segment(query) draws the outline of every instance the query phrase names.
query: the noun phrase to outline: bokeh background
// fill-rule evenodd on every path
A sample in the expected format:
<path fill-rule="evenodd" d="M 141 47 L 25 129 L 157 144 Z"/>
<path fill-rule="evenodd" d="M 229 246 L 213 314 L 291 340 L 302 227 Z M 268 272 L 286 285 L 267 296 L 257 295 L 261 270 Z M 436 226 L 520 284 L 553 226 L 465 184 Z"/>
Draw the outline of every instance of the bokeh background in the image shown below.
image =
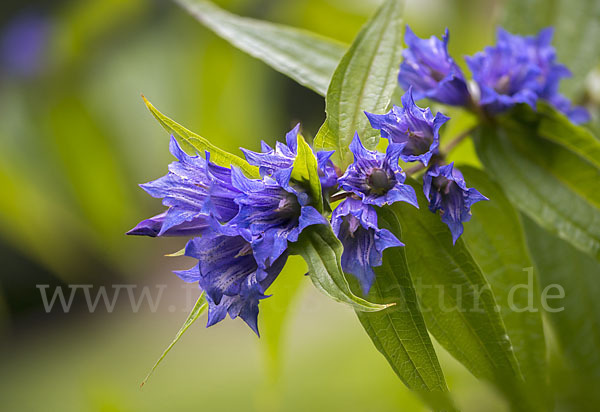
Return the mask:
<path fill-rule="evenodd" d="M 142 93 L 168 116 L 231 152 L 242 146 L 257 150 L 261 139 L 272 143 L 300 120 L 306 136 L 314 135 L 324 119 L 324 99 L 225 43 L 169 0 L 3 0 L 0 6 L 0 405 L 2 411 L 156 411 L 304 410 L 422 411 L 419 401 L 406 390 L 371 343 L 352 311 L 321 296 L 303 276 L 306 268 L 296 259 L 273 287 L 273 297 L 262 304 L 259 325 L 267 316 L 272 327 L 257 338 L 243 322 L 227 320 L 207 330 L 199 320 L 183 337 L 142 390 L 140 383 L 185 319 L 199 290 L 184 284 L 170 271 L 190 267 L 185 258 L 163 257 L 183 247 L 183 240 L 134 238 L 123 235 L 131 226 L 163 209 L 159 201 L 150 198 L 136 185 L 162 176 L 170 159 L 167 135 L 149 114 L 140 97 Z M 238 14 L 302 27 L 349 43 L 380 2 L 373 0 L 225 0 L 215 3 Z M 419 35 L 441 34 L 447 25 L 453 37 L 449 47 L 455 56 L 474 53 L 491 42 L 504 5 L 494 0 L 407 0 L 406 20 Z M 144 301 L 136 311 L 123 290 L 112 313 L 102 303 L 90 314 L 82 290 L 76 292 L 70 312 L 64 313 L 58 304 L 47 314 L 37 285 L 49 285 L 48 292 L 74 284 L 89 285 L 93 298 L 101 286 L 133 285 L 136 300 L 145 288 L 159 302 L 154 310 Z M 477 381 L 440 349 L 444 371 L 459 405 L 466 411 L 502 411 L 508 408 L 489 386 Z M 458 151 L 463 161 L 478 163 L 467 145 Z M 288 306 L 285 298 L 300 283 L 300 291 Z"/>

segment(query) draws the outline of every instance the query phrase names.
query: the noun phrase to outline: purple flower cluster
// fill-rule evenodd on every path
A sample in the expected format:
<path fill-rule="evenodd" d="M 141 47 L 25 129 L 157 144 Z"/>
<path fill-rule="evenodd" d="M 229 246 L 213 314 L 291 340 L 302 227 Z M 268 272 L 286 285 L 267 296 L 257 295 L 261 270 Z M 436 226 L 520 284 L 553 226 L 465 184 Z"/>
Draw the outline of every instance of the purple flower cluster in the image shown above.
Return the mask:
<path fill-rule="evenodd" d="M 434 117 L 429 108 L 423 109 L 417 106 L 413 99 L 411 86 L 408 91 L 401 99 L 403 107 L 393 106 L 389 113 L 380 115 L 366 113 L 373 128 L 380 130 L 381 136 L 389 141 L 386 157 L 390 165 L 390 169 L 399 170 L 398 157 L 406 162 L 420 162 L 425 166 L 430 165 L 423 178 L 425 196 L 430 203 L 428 208 L 434 213 L 439 210 L 443 221 L 450 229 L 454 244 L 463 231 L 462 223 L 467 221 L 471 218 L 470 206 L 477 201 L 488 200 L 475 189 L 466 187 L 462 174 L 452 164 L 439 166 L 440 159 L 435 157 L 438 153 L 439 143 L 439 129 L 449 118 L 438 112 Z M 418 207 L 416 198 L 404 200 Z M 353 165 L 348 168 L 346 175 L 352 176 Z M 363 201 L 369 204 L 369 198 L 363 196 Z M 404 173 L 401 178 L 404 182 Z M 339 181 L 343 182 L 344 176 Z"/>
<path fill-rule="evenodd" d="M 362 143 L 357 133 L 349 147 L 354 156 L 354 161 L 338 180 L 338 186 L 350 195 L 334 209 L 331 222 L 334 231 L 343 244 L 342 267 L 345 272 L 354 275 L 359 281 L 364 294 L 369 292 L 375 277 L 373 268 L 382 265 L 382 254 L 385 248 L 404 245 L 388 230 L 378 228 L 376 206 L 381 207 L 400 201 L 418 207 L 416 194 L 413 188 L 405 183 L 406 176 L 398 164 L 403 145 L 389 145 L 385 153 L 367 150 Z"/>
<path fill-rule="evenodd" d="M 538 100 L 544 100 L 569 117 L 572 122 L 577 124 L 589 121 L 589 114 L 584 108 L 573 106 L 569 99 L 559 93 L 559 84 L 563 78 L 571 76 L 570 71 L 563 65 L 556 63 L 556 52 L 551 43 L 553 32 L 552 28 L 543 29 L 537 36 L 520 36 L 511 34 L 501 28 L 497 31 L 497 44 L 465 59 L 479 90 L 479 101 L 475 102 L 473 96 L 469 93 L 465 77 L 448 52 L 447 47 L 449 37 L 447 29 L 442 41 L 434 36 L 428 39 L 419 39 L 407 26 L 405 39 L 408 48 L 404 50 L 398 79 L 401 86 L 407 91 L 412 86 L 416 100 L 426 98 L 450 105 L 470 107 L 478 105 L 489 114 L 499 113 L 519 103 L 526 103 L 535 109 Z"/>
<path fill-rule="evenodd" d="M 210 154 L 206 152 L 206 158 L 186 154 L 172 137 L 169 150 L 177 160 L 169 165 L 169 173 L 153 182 L 141 185 L 152 197 L 161 198 L 168 211 L 141 222 L 127 234 L 133 235 L 160 236 L 182 236 L 191 237 L 185 248 L 185 255 L 197 259 L 199 263 L 189 270 L 176 272 L 184 281 L 197 283 L 205 292 L 209 305 L 208 326 L 215 324 L 228 314 L 232 318 L 240 317 L 258 334 L 257 318 L 259 301 L 267 297 L 266 291 L 281 271 L 288 257 L 288 242 L 294 242 L 305 227 L 329 222 L 311 204 L 311 200 L 304 189 L 291 180 L 292 166 L 297 153 L 298 126 L 286 135 L 287 144 L 278 143 L 275 150 L 263 143 L 263 153 L 245 151 L 248 161 L 259 167 L 261 179 L 250 179 L 235 167 L 227 168 L 216 165 L 210 161 Z M 326 167 L 324 177 L 329 173 Z"/>
<path fill-rule="evenodd" d="M 404 245 L 394 234 L 378 226 L 377 209 L 398 202 L 404 202 L 418 208 L 417 195 L 412 185 L 408 184 L 399 162 L 419 162 L 426 170 L 423 176 L 423 191 L 431 212 L 440 214 L 442 222 L 448 226 L 454 244 L 463 232 L 463 223 L 470 220 L 472 204 L 488 199 L 473 188 L 468 188 L 461 173 L 452 163 L 444 165 L 444 155 L 439 153 L 440 129 L 449 119 L 441 113 L 433 114 L 430 109 L 417 106 L 414 99 L 428 98 L 447 104 L 472 108 L 478 105 L 489 114 L 501 112 L 518 103 L 525 103 L 534 107 L 539 99 L 548 101 L 575 122 L 586 121 L 585 109 L 573 107 L 568 99 L 558 93 L 558 83 L 570 73 L 565 67 L 557 63 L 555 49 L 550 45 L 552 30 L 544 30 L 535 37 L 519 37 L 499 29 L 498 44 L 468 59 L 467 63 L 479 88 L 479 101 L 472 97 L 461 69 L 448 54 L 448 30 L 441 41 L 435 37 L 420 39 L 407 27 L 404 60 L 400 68 L 399 82 L 407 90 L 401 100 L 401 107 L 395 105 L 385 114 L 365 113 L 370 123 L 389 142 L 384 153 L 366 149 L 357 133 L 349 146 L 355 160 L 343 171 L 332 162 L 333 151 L 314 152 L 324 204 L 315 204 L 310 188 L 292 178 L 298 152 L 299 124 L 286 134 L 285 143 L 277 142 L 274 148 L 262 141 L 261 153 L 242 149 L 248 163 L 257 167 L 260 178 L 249 178 L 238 168 L 215 165 L 210 159 L 210 154 L 189 156 L 172 137 L 169 150 L 177 160 L 170 164 L 168 174 L 141 187 L 152 196 L 161 199 L 167 210 L 138 224 L 128 234 L 151 236 L 184 236 L 190 239 L 185 248 L 185 255 L 197 259 L 198 263 L 190 269 L 176 272 L 183 281 L 197 283 L 205 293 L 209 306 L 208 327 L 228 316 L 232 318 L 240 317 L 258 334 L 257 316 L 259 303 L 286 263 L 290 244 L 297 241 L 303 230 L 313 225 L 328 224 L 343 245 L 341 263 L 343 271 L 356 277 L 364 294 L 368 294 L 375 279 L 374 268 L 382 265 L 383 250 Z M 331 204 L 335 205 L 329 220 L 325 215 Z"/>
<path fill-rule="evenodd" d="M 368 294 L 375 278 L 374 267 L 381 266 L 384 249 L 404 245 L 392 232 L 378 227 L 377 208 L 402 201 L 418 208 L 417 196 L 413 187 L 405 183 L 406 176 L 398 161 L 417 162 L 431 166 L 425 176 L 425 195 L 430 201 L 430 211 L 442 213 L 442 221 L 449 226 L 455 242 L 462 232 L 462 223 L 470 218 L 470 205 L 484 198 L 474 189 L 467 189 L 460 173 L 451 166 L 440 166 L 432 160 L 438 152 L 440 127 L 449 119 L 445 116 L 419 107 L 413 102 L 412 89 L 402 97 L 403 107 L 395 107 L 385 115 L 366 114 L 372 124 L 389 142 L 385 153 L 366 149 L 357 133 L 349 147 L 355 161 L 343 172 L 331 161 L 333 151 L 319 151 L 314 153 L 323 194 L 326 199 L 343 199 L 334 209 L 329 220 L 320 211 L 322 205 L 315 204 L 303 182 L 296 182 L 291 178 L 298 151 L 299 124 L 286 135 L 286 143 L 277 143 L 274 148 L 263 142 L 261 153 L 242 149 L 249 164 L 258 167 L 260 179 L 249 178 L 236 167 L 223 167 L 210 162 L 210 154 L 190 156 L 181 149 L 175 138 L 171 138 L 170 151 L 177 160 L 169 165 L 169 174 L 140 186 L 152 196 L 161 199 L 167 210 L 138 224 L 127 234 L 151 236 L 183 236 L 189 238 L 184 255 L 197 259 L 198 263 L 191 269 L 175 272 L 183 281 L 197 283 L 205 293 L 209 306 L 208 327 L 220 321 L 228 314 L 232 318 L 241 317 L 258 335 L 258 304 L 287 262 L 290 242 L 296 242 L 304 229 L 312 225 L 329 224 L 344 248 L 341 260 L 343 270 L 357 278 L 364 294 Z"/>

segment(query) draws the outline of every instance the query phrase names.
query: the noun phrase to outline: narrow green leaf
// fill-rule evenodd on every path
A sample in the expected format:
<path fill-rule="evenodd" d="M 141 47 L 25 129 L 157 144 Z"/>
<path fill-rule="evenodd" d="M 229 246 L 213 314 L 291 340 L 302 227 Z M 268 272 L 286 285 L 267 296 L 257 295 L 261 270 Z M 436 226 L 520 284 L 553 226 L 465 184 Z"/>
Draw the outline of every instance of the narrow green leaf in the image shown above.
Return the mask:
<path fill-rule="evenodd" d="M 540 115 L 539 136 L 552 141 L 572 151 L 586 160 L 596 167 L 600 169 L 600 141 L 592 133 L 583 127 L 574 125 L 566 116 L 558 111 L 547 103 L 542 102 L 538 104 L 538 112 Z"/>
<path fill-rule="evenodd" d="M 158 121 L 164 129 L 175 137 L 182 146 L 183 149 L 189 152 L 197 152 L 202 154 L 206 151 L 210 152 L 210 160 L 216 164 L 221 166 L 228 167 L 232 165 L 239 167 L 248 177 L 259 177 L 258 168 L 249 164 L 247 161 L 235 155 L 229 153 L 215 146 L 206 139 L 190 131 L 161 113 L 143 96 L 142 97 L 146 105 L 152 114 Z"/>
<path fill-rule="evenodd" d="M 497 125 L 485 125 L 476 131 L 475 138 L 477 153 L 490 174 L 502 187 L 513 204 L 539 224 L 551 232 L 568 241 L 581 250 L 600 260 L 600 168 L 596 167 L 584 158 L 550 140 L 539 137 L 539 122 L 537 117 L 528 106 L 524 105 L 508 115 L 502 117 Z"/>
<path fill-rule="evenodd" d="M 297 140 L 298 152 L 293 164 L 291 178 L 307 187 L 313 201 L 312 205 L 320 212 L 323 212 L 323 201 L 320 180 L 318 173 L 318 167 L 317 160 L 312 150 L 305 140 L 302 135 L 299 134 Z"/>
<path fill-rule="evenodd" d="M 403 233 L 402 237 L 410 270 L 419 298 L 428 329 L 443 347 L 477 377 L 485 379 L 494 383 L 511 398 L 515 399 L 519 398 L 518 391 L 515 387 L 516 383 L 521 377 L 509 337 L 499 314 L 493 291 L 463 241 L 459 239 L 453 247 L 450 231 L 437 214 L 429 212 L 428 203 L 423 194 L 421 185 L 411 179 L 407 179 L 417 192 L 420 209 L 400 202 L 391 206 L 400 221 Z"/>
<path fill-rule="evenodd" d="M 262 61 L 271 67 L 323 96 L 325 95 L 332 75 L 347 46 L 335 40 L 304 30 L 263 21 L 237 16 L 221 9 L 209 2 L 200 0 L 176 0 L 177 3 L 191 14 L 201 23 L 239 49 Z"/>
<path fill-rule="evenodd" d="M 202 292 L 193 308 L 188 317 L 178 332 L 173 340 L 170 344 L 165 350 L 141 383 L 140 387 L 144 386 L 150 377 L 158 366 L 182 336 L 187 330 L 200 316 L 203 312 L 207 309 L 208 305 L 205 298 L 204 292 Z"/>
<path fill-rule="evenodd" d="M 459 166 L 469 187 L 474 187 L 491 199 L 486 202 L 480 202 L 472 207 L 472 219 L 466 224 L 463 236 L 473 256 L 481 268 L 491 286 L 501 310 L 501 315 L 511 340 L 516 357 L 528 388 L 527 395 L 543 410 L 547 407 L 548 393 L 548 382 L 545 340 L 540 309 L 538 280 L 533 271 L 533 266 L 528 251 L 519 214 L 512 205 L 500 187 L 489 179 L 485 172 L 468 166 Z"/>
<path fill-rule="evenodd" d="M 427 330 L 410 275 L 404 250 L 402 247 L 387 248 L 383 254 L 383 265 L 374 269 L 376 276 L 375 281 L 367 298 L 374 301 L 397 304 L 382 312 L 356 312 L 361 323 L 376 347 L 384 356 L 394 371 L 407 387 L 424 395 L 425 400 L 435 405 L 445 400 L 437 409 L 449 409 L 452 404 L 447 395 L 440 394 L 448 391 L 444 376 Z M 401 230 L 397 217 L 388 209 L 378 209 L 378 223 L 380 228 L 388 229 L 401 239 Z M 427 392 L 439 392 L 437 397 L 428 396 Z"/>
<path fill-rule="evenodd" d="M 344 169 L 352 161 L 348 146 L 357 131 L 365 147 L 373 149 L 377 144 L 379 133 L 371 128 L 363 111 L 381 113 L 388 107 L 393 93 L 396 88 L 402 48 L 402 14 L 404 2 L 400 0 L 386 0 L 372 19 L 364 26 L 336 68 L 327 92 L 326 101 L 327 120 L 315 138 L 315 147 L 319 149 L 335 149 L 334 162 Z"/>
<path fill-rule="evenodd" d="M 559 381 L 555 386 L 559 392 L 557 396 L 563 410 L 595 411 L 600 403 L 600 394 L 596 388 L 600 374 L 600 299 L 600 283 L 597 278 L 600 273 L 600 263 L 578 250 L 568 243 L 547 232 L 530 219 L 524 216 L 524 223 L 528 244 L 539 273 L 545 306 L 545 315 L 552 325 L 566 364 L 567 372 L 558 377 Z"/>
<path fill-rule="evenodd" d="M 380 311 L 394 304 L 377 304 L 369 302 L 353 294 L 341 268 L 341 257 L 343 250 L 343 246 L 337 238 L 329 225 L 314 225 L 303 229 L 298 241 L 290 245 L 292 253 L 301 255 L 307 263 L 309 270 L 309 275 L 314 285 L 325 294 L 336 301 L 348 304 L 359 311 Z"/>

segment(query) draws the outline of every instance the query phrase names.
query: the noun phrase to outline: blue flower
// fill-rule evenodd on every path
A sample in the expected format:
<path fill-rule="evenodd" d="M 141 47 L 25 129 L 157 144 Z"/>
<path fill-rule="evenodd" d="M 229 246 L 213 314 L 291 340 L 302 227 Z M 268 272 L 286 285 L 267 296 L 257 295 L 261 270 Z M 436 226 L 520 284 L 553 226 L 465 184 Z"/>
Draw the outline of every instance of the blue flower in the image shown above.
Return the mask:
<path fill-rule="evenodd" d="M 470 220 L 471 216 L 470 208 L 475 203 L 482 200 L 490 200 L 473 188 L 467 188 L 461 172 L 454 168 L 454 164 L 452 163 L 442 166 L 434 165 L 428 169 L 423 178 L 423 187 L 424 193 L 429 202 L 429 208 L 431 212 L 435 212 L 440 209 L 441 219 L 449 228 L 452 234 L 453 244 L 460 237 L 463 232 L 463 227 L 462 223 Z"/>
<path fill-rule="evenodd" d="M 180 147 L 175 139 L 171 136 L 170 151 L 179 160 L 170 164 L 168 174 L 154 181 L 141 185 L 143 189 L 153 197 L 163 199 L 163 205 L 169 207 L 167 211 L 143 221 L 127 233 L 131 235 L 164 236 L 171 236 L 200 235 L 207 232 L 215 222 L 225 223 L 233 218 L 239 212 L 239 205 L 233 200 L 241 194 L 231 183 L 231 170 L 211 163 L 207 152 L 207 160 L 199 156 L 188 156 Z"/>
<path fill-rule="evenodd" d="M 399 156 L 404 162 L 420 161 L 426 166 L 433 155 L 437 153 L 439 145 L 439 129 L 449 118 L 438 112 L 434 118 L 429 108 L 422 109 L 415 104 L 411 88 L 401 97 L 402 108 L 394 105 L 391 111 L 386 114 L 380 115 L 365 112 L 373 128 L 381 131 L 381 136 L 388 139 L 391 144 L 397 145 L 400 152 Z"/>
<path fill-rule="evenodd" d="M 589 120 L 589 114 L 582 107 L 573 107 L 570 101 L 558 92 L 559 83 L 563 78 L 571 76 L 570 71 L 563 65 L 556 63 L 556 51 L 551 45 L 553 29 L 549 28 L 540 31 L 537 36 L 520 36 L 511 34 L 499 27 L 497 35 L 497 45 L 493 47 L 486 47 L 484 52 L 480 52 L 467 59 L 467 63 L 480 89 L 480 104 L 490 113 L 499 113 L 518 103 L 525 103 L 535 108 L 538 99 L 546 100 L 568 116 L 575 123 L 579 123 Z"/>
<path fill-rule="evenodd" d="M 343 270 L 355 276 L 359 280 L 364 295 L 368 294 L 375 278 L 373 267 L 382 266 L 382 253 L 387 247 L 404 246 L 391 232 L 385 229 L 379 229 L 377 225 L 377 214 L 374 208 L 358 199 L 350 197 L 339 204 L 332 214 L 332 225 L 334 232 L 343 244 L 344 248 L 341 260 Z"/>
<path fill-rule="evenodd" d="M 286 251 L 289 241 L 296 242 L 303 229 L 311 225 L 320 224 L 328 224 L 327 220 L 310 204 L 312 200 L 305 191 L 290 183 L 291 168 L 278 171 L 278 180 L 273 179 L 269 176 L 265 176 L 260 180 L 247 178 L 239 169 L 233 168 L 232 183 L 243 194 L 235 199 L 240 208 L 239 214 L 227 225 L 232 229 L 239 232 L 247 241 L 251 242 L 255 257 L 260 267 L 264 268 L 269 266 L 274 262 Z"/>
<path fill-rule="evenodd" d="M 239 316 L 258 334 L 257 318 L 259 301 L 267 297 L 265 292 L 282 270 L 287 260 L 287 253 L 283 254 L 271 265 L 265 269 L 261 269 L 254 258 L 250 243 L 240 236 L 227 236 L 219 233 L 189 240 L 185 250 L 185 255 L 199 260 L 198 264 L 189 270 L 174 272 L 186 282 L 198 282 L 201 289 L 205 291 L 209 307 L 207 327 L 214 325 L 224 319 L 227 313 L 233 319 Z"/>
<path fill-rule="evenodd" d="M 142 221 L 126 234 L 130 235 L 147 236 L 151 237 L 164 236 L 195 236 L 207 233 L 211 230 L 211 217 L 207 215 L 201 214 L 194 217 L 189 221 L 174 225 L 168 226 L 164 224 L 168 214 L 168 210 L 163 213 Z M 167 228 L 163 231 L 163 225 Z"/>
<path fill-rule="evenodd" d="M 286 143 L 276 142 L 275 150 L 265 142 L 261 142 L 261 153 L 255 152 L 242 148 L 241 149 L 245 156 L 247 161 L 254 166 L 258 166 L 261 176 L 270 176 L 279 181 L 279 175 L 285 177 L 292 167 L 297 155 L 297 142 L 300 126 L 298 123 L 293 129 L 286 134 Z M 337 186 L 337 174 L 334 165 L 330 158 L 335 151 L 317 151 L 316 155 L 318 163 L 320 181 L 324 193 L 328 193 L 329 191 Z"/>
<path fill-rule="evenodd" d="M 398 79 L 402 89 L 407 90 L 412 86 L 417 100 L 428 98 L 446 104 L 460 106 L 470 105 L 471 99 L 463 73 L 459 67 L 448 53 L 447 47 L 449 36 L 447 28 L 442 40 L 434 36 L 427 39 L 421 39 L 414 34 L 407 25 L 404 39 L 408 47 L 403 52 L 404 59 L 401 65 Z"/>
<path fill-rule="evenodd" d="M 300 128 L 300 124 L 298 124 L 286 134 L 286 145 L 280 142 L 276 142 L 276 149 L 271 148 L 265 141 L 261 142 L 261 153 L 255 152 L 242 148 L 241 149 L 245 155 L 246 159 L 251 165 L 258 166 L 261 176 L 273 176 L 280 173 L 286 173 L 286 170 L 291 169 L 297 154 L 297 140 Z"/>
<path fill-rule="evenodd" d="M 342 188 L 353 193 L 361 198 L 364 203 L 381 206 L 399 201 L 407 202 L 418 207 L 415 191 L 411 186 L 404 184 L 405 175 L 398 163 L 398 158 L 402 149 L 402 145 L 389 145 L 385 154 L 375 151 L 369 151 L 362 144 L 359 137 L 356 133 L 349 147 L 354 156 L 354 161 L 338 181 Z"/>
<path fill-rule="evenodd" d="M 335 166 L 332 161 L 331 158 L 335 151 L 318 151 L 316 154 L 318 166 L 318 172 L 321 185 L 323 193 L 326 194 L 331 191 L 336 189 L 338 185 L 338 177 L 337 172 Z"/>

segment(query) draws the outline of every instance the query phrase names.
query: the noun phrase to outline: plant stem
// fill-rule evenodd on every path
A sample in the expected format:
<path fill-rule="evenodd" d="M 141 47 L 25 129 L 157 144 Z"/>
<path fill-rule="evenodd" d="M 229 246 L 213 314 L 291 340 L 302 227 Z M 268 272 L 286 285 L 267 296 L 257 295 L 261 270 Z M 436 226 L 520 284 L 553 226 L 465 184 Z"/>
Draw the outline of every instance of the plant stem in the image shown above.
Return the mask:
<path fill-rule="evenodd" d="M 447 145 L 443 154 L 444 159 L 459 143 L 460 143 L 467 137 L 471 134 L 472 134 L 475 129 L 475 127 L 471 127 L 473 128 L 468 129 L 457 136 Z"/>

